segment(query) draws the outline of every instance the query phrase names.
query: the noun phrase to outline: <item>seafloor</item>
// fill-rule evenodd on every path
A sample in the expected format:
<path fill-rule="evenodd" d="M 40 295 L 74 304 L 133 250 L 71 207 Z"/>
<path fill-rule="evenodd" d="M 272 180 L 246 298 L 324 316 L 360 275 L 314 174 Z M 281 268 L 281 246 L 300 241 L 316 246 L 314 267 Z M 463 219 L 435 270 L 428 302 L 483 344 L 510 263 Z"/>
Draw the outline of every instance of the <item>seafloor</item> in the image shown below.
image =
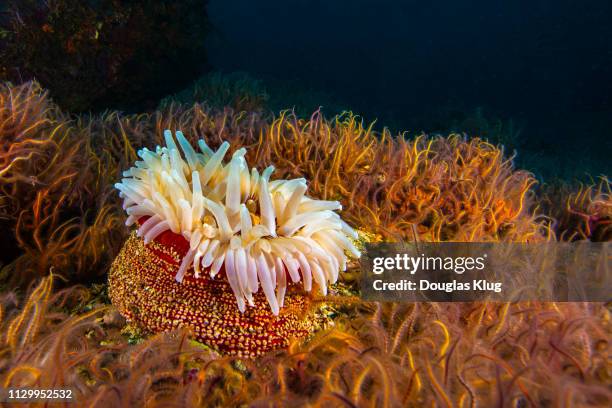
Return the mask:
<path fill-rule="evenodd" d="M 126 115 L 114 112 L 91 116 L 63 113 L 36 83 L 13 85 L 0 85 L 0 219 L 2 244 L 0 282 L 0 381 L 1 387 L 72 388 L 80 406 L 269 406 L 603 406 L 612 405 L 611 305 L 599 303 L 365 303 L 358 298 L 359 276 L 356 266 L 348 269 L 322 310 L 319 330 L 311 337 L 254 360 L 224 356 L 193 340 L 188 328 L 152 336 L 125 321 L 108 301 L 105 279 L 110 265 L 129 233 L 120 201 L 113 185 L 136 159 L 136 150 L 143 146 L 151 148 L 162 142 L 163 129 L 181 130 L 193 141 L 203 137 L 215 149 L 224 139 L 231 143 L 232 151 L 246 146 L 248 164 L 261 168 L 274 163 L 278 177 L 305 177 L 312 197 L 342 201 L 342 218 L 374 240 L 543 242 L 558 240 L 610 241 L 611 237 L 612 202 L 609 182 L 604 178 L 592 185 L 574 187 L 567 185 L 539 186 L 531 173 L 518 169 L 500 146 L 463 135 L 405 137 L 375 130 L 350 112 L 328 119 L 318 112 L 304 118 L 289 111 L 273 115 L 259 109 L 214 108 L 206 104 L 181 104 L 169 101 L 152 113 Z"/>

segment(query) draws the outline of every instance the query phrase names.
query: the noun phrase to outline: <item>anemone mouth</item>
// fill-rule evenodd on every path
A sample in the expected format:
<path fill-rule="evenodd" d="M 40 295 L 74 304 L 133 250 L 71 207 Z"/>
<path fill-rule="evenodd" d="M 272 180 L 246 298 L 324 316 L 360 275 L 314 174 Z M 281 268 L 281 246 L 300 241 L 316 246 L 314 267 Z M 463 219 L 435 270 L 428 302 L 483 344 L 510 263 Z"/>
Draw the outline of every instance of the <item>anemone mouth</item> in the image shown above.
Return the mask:
<path fill-rule="evenodd" d="M 342 220 L 336 211 L 341 209 L 340 202 L 319 200 L 306 196 L 307 184 L 304 179 L 270 180 L 274 168 L 270 166 L 260 174 L 257 169 L 247 167 L 244 148 L 236 150 L 228 164 L 223 165 L 223 159 L 230 147 L 226 141 L 214 152 L 202 139 L 198 143 L 201 152 L 197 153 L 181 132 L 176 131 L 176 141 L 169 130 L 164 132 L 166 147 L 157 146 L 154 152 L 144 148 L 137 153 L 143 159 L 125 173 L 121 183 L 116 184 L 128 215 L 126 225 L 139 224 L 137 234 L 147 244 L 168 230 L 185 238 L 189 245 L 174 279 L 181 283 L 192 266 L 195 279 L 199 278 L 202 272 L 208 272 L 213 278 L 223 269 L 236 299 L 239 310 L 244 311 L 247 305 L 253 306 L 253 296 L 261 287 L 273 313 L 278 315 L 289 282 L 303 282 L 304 290 L 311 291 L 314 282 L 325 296 L 327 289 L 327 282 L 336 283 L 340 271 L 346 269 L 347 256 L 360 257 L 359 253 L 349 238 L 356 238 L 356 232 Z"/>

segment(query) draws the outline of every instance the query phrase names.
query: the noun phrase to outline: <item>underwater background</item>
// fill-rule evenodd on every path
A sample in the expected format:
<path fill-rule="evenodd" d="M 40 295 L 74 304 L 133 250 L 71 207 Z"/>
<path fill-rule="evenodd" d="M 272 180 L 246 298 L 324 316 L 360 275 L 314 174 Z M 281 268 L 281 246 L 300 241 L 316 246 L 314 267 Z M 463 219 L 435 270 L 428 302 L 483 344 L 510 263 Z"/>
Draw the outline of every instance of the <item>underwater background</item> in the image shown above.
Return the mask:
<path fill-rule="evenodd" d="M 327 117 L 349 110 L 393 131 L 411 134 L 463 132 L 505 145 L 507 153 L 517 152 L 516 163 L 534 172 L 540 181 L 556 179 L 589 181 L 591 177 L 610 174 L 612 111 L 612 24 L 612 5 L 605 1 L 544 0 L 507 2 L 482 0 L 421 2 L 413 1 L 257 1 L 131 1 L 118 6 L 116 1 L 51 1 L 51 12 L 44 10 L 43 1 L 7 2 L 0 10 L 0 42 L 11 43 L 11 3 L 18 3 L 24 29 L 12 41 L 20 41 L 21 47 L 9 47 L 2 65 L 5 78 L 22 80 L 35 77 L 47 88 L 51 87 L 57 103 L 72 111 L 117 109 L 130 113 L 151 111 L 163 97 L 191 87 L 194 81 L 233 87 L 235 92 L 265 95 L 265 107 L 274 113 L 291 107 L 305 117 L 320 107 Z M 203 96 L 194 92 L 186 99 L 203 101 Z M 42 28 L 42 35 L 32 34 L 29 25 Z M 207 96 L 208 103 L 227 103 Z M 65 28 L 51 28 L 54 22 Z"/>
<path fill-rule="evenodd" d="M 297 106 L 307 113 L 322 105 L 328 115 L 345 108 L 397 131 L 428 132 L 464 131 L 472 135 L 487 136 L 518 150 L 517 162 L 543 176 L 580 177 L 610 173 L 612 150 L 612 3 L 605 1 L 540 0 L 530 1 L 372 1 L 233 1 L 210 1 L 211 22 L 220 30 L 211 43 L 209 54 L 211 63 L 222 70 L 247 72 L 265 82 L 277 94 L 288 88 L 292 96 L 274 108 Z"/>
<path fill-rule="evenodd" d="M 138 150 L 168 144 L 164 131 L 183 131 L 183 144 L 196 146 L 200 138 L 212 153 L 229 142 L 228 156 L 241 151 L 250 167 L 276 166 L 273 179 L 305 178 L 311 198 L 340 202 L 342 219 L 359 232 L 355 245 L 384 241 L 540 242 L 612 241 L 611 153 L 612 105 L 612 5 L 604 1 L 317 1 L 9 0 L 0 4 L 0 387 L 71 388 L 83 406 L 172 406 L 610 406 L 612 399 L 612 312 L 609 303 L 467 303 L 367 303 L 360 298 L 360 270 L 352 260 L 326 298 L 307 295 L 314 317 L 294 316 L 288 321 L 313 330 L 307 338 L 291 338 L 278 331 L 275 346 L 257 344 L 252 354 L 237 354 L 236 336 L 228 335 L 231 348 L 198 341 L 203 325 L 185 314 L 184 307 L 198 307 L 204 320 L 236 301 L 227 288 L 198 306 L 187 286 L 185 296 L 166 295 L 166 283 L 157 288 L 134 285 L 135 270 L 150 279 L 158 258 L 142 259 L 141 240 L 130 227 L 116 185 L 138 159 Z M 242 330 L 229 313 L 216 316 L 209 340 L 225 327 Z M 128 284 L 119 295 L 108 282 L 117 269 Z M 135 299 L 144 300 L 142 310 L 132 311 Z M 214 179 L 223 186 L 224 171 Z M 138 314 L 142 325 L 127 317 Z"/>

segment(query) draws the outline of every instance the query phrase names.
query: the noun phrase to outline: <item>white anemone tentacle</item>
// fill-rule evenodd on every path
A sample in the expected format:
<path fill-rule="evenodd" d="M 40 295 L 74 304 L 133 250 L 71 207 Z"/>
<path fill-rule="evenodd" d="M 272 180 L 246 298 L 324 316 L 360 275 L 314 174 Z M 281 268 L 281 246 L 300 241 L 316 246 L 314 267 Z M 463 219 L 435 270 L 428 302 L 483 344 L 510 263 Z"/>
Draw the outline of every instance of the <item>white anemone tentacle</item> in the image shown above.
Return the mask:
<path fill-rule="evenodd" d="M 311 291 L 314 283 L 322 294 L 327 294 L 328 284 L 336 283 L 340 271 L 346 269 L 347 257 L 361 256 L 351 240 L 357 237 L 356 232 L 334 212 L 343 209 L 339 202 L 313 199 L 307 196 L 307 183 L 305 179 L 270 180 L 275 167 L 269 166 L 261 173 L 255 168 L 249 169 L 245 158 L 247 151 L 243 148 L 234 151 L 230 160 L 224 165 L 224 158 L 230 149 L 229 142 L 223 142 L 216 151 L 210 148 L 204 140 L 197 141 L 197 151 L 182 132 L 166 130 L 164 134 L 165 146 L 157 146 L 154 151 L 144 148 L 138 151 L 139 161 L 130 169 L 123 172 L 123 178 L 115 186 L 118 190 L 128 217 L 126 224 L 132 225 L 144 217 L 149 217 L 138 226 L 137 234 L 147 244 L 168 230 L 181 235 L 189 242 L 189 249 L 182 260 L 175 278 L 180 283 L 188 274 L 198 278 L 206 272 L 214 279 L 222 269 L 235 297 L 239 311 L 245 311 L 247 306 L 254 306 L 254 295 L 261 288 L 274 315 L 278 314 L 283 305 L 288 284 L 302 282 L 304 290 Z"/>

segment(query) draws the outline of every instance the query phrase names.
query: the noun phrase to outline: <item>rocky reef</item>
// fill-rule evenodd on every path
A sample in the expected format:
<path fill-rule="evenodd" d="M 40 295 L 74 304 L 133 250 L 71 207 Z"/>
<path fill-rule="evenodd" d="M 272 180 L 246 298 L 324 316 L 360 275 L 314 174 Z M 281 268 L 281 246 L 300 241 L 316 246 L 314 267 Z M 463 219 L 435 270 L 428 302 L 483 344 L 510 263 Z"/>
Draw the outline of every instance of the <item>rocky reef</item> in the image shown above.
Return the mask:
<path fill-rule="evenodd" d="M 6 6 L 0 6 L 0 79 L 18 82 L 35 79 L 52 92 L 57 103 L 63 108 L 75 112 L 100 111 L 110 108 L 132 111 L 147 108 L 153 108 L 159 98 L 190 82 L 206 69 L 205 39 L 209 36 L 210 30 L 206 6 L 208 1 L 184 0 L 165 2 L 146 0 L 128 1 L 106 0 L 95 1 L 67 0 L 8 0 Z"/>
<path fill-rule="evenodd" d="M 542 194 L 530 172 L 517 169 L 502 147 L 463 135 L 409 137 L 375 130 L 351 112 L 327 119 L 319 111 L 304 119 L 287 110 L 277 115 L 212 107 L 204 103 L 185 105 L 169 102 L 153 113 L 126 115 L 111 111 L 97 116 L 72 116 L 58 108 L 36 82 L 19 85 L 3 84 L 0 88 L 0 225 L 3 231 L 0 306 L 0 380 L 5 387 L 72 388 L 81 405 L 135 404 L 196 406 L 285 404 L 407 406 L 440 405 L 475 406 L 610 405 L 611 333 L 609 305 L 597 303 L 453 303 L 391 304 L 362 302 L 358 296 L 359 272 L 354 264 L 339 274 L 342 284 L 330 286 L 331 296 L 317 301 L 317 318 L 312 321 L 311 335 L 288 341 L 285 347 L 253 359 L 229 355 L 201 344 L 189 326 L 151 335 L 135 322 L 126 322 L 108 298 L 106 284 L 108 270 L 129 235 L 121 202 L 113 185 L 137 158 L 137 148 L 162 145 L 164 130 L 182 130 L 192 144 L 200 137 L 214 150 L 228 140 L 231 154 L 246 147 L 245 159 L 258 169 L 274 164 L 279 178 L 306 178 L 312 197 L 342 203 L 341 217 L 371 240 L 476 241 L 534 242 L 581 239 L 610 240 L 610 197 L 608 180 L 578 190 L 568 187 Z"/>

